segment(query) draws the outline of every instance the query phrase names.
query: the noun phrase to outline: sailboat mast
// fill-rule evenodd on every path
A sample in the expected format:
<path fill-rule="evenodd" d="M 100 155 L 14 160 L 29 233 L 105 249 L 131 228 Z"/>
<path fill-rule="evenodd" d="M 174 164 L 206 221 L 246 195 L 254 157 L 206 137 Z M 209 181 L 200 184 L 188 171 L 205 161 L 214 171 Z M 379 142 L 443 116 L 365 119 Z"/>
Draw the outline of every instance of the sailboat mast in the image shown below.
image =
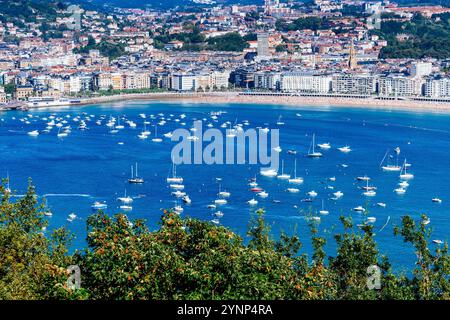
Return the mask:
<path fill-rule="evenodd" d="M 294 178 L 296 178 L 296 167 L 297 161 L 295 158 L 294 171 Z"/>

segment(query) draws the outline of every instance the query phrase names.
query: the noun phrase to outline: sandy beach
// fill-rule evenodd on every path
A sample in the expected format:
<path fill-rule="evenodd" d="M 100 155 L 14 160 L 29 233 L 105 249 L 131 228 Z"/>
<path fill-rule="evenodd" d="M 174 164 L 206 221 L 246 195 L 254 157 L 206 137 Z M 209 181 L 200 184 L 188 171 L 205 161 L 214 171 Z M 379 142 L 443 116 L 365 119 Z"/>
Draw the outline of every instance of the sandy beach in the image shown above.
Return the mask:
<path fill-rule="evenodd" d="M 189 92 L 185 93 L 171 92 L 164 92 L 160 93 L 125 94 L 110 96 L 93 97 L 84 99 L 78 105 L 98 104 L 137 100 L 182 101 L 187 101 L 191 103 L 213 104 L 218 103 L 233 103 L 264 104 L 285 105 L 303 107 L 343 107 L 394 110 L 398 110 L 433 113 L 450 113 L 450 102 L 441 102 L 418 100 L 383 100 L 371 98 L 344 97 L 334 96 L 308 96 L 286 95 L 274 95 L 265 93 L 248 95 L 238 92 L 215 92 L 197 93 Z"/>

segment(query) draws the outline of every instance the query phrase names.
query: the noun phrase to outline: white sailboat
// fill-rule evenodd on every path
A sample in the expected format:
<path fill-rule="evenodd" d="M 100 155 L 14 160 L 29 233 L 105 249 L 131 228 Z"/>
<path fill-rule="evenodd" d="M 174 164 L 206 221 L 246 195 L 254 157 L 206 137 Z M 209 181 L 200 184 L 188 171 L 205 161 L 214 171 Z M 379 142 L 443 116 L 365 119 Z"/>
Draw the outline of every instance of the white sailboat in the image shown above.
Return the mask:
<path fill-rule="evenodd" d="M 167 183 L 183 183 L 183 178 L 181 177 L 177 177 L 176 172 L 176 167 L 175 163 L 173 163 L 172 172 L 172 177 L 169 177 L 166 179 Z"/>
<path fill-rule="evenodd" d="M 133 170 L 133 166 L 131 166 L 131 176 L 129 180 L 128 178 L 128 182 L 134 184 L 140 184 L 144 183 L 144 179 L 138 176 L 138 168 L 137 161 L 135 165 L 135 170 Z"/>
<path fill-rule="evenodd" d="M 284 160 L 282 160 L 282 170 L 281 175 L 278 175 L 277 178 L 279 179 L 286 180 L 290 179 L 290 175 L 289 174 L 285 174 L 284 171 Z"/>
<path fill-rule="evenodd" d="M 67 137 L 68 135 L 68 133 L 66 132 L 61 132 L 61 127 L 59 127 L 57 135 L 57 137 L 61 138 L 63 137 Z"/>
<path fill-rule="evenodd" d="M 297 166 L 297 161 L 295 158 L 294 167 L 294 177 L 289 179 L 288 180 L 289 183 L 296 184 L 302 184 L 303 182 L 303 178 L 299 177 L 297 177 L 297 170 L 296 172 Z"/>
<path fill-rule="evenodd" d="M 158 143 L 162 142 L 162 139 L 157 137 L 157 127 L 155 124 L 155 136 L 152 140 L 153 142 L 157 142 Z"/>
<path fill-rule="evenodd" d="M 315 158 L 322 157 L 322 153 L 318 152 L 315 151 L 315 134 L 313 134 L 312 141 L 310 148 L 308 152 L 308 157 Z M 312 153 L 311 151 L 312 148 Z"/>
<path fill-rule="evenodd" d="M 372 197 L 376 195 L 376 192 L 375 192 L 373 187 L 369 187 L 368 183 L 369 181 L 370 180 L 366 180 L 366 186 L 365 190 L 367 191 L 363 192 L 363 195 L 368 197 Z"/>
<path fill-rule="evenodd" d="M 322 198 L 322 210 L 319 211 L 319 214 L 325 215 L 329 214 L 329 211 L 324 209 L 324 201 Z"/>
<path fill-rule="evenodd" d="M 401 170 L 400 173 L 400 179 L 405 180 L 409 180 L 414 178 L 414 175 L 410 173 L 407 172 L 406 159 L 405 159 Z"/>
<path fill-rule="evenodd" d="M 396 163 L 395 165 L 391 164 L 387 163 L 389 164 L 383 166 L 384 161 L 388 155 L 389 151 L 388 149 L 386 152 L 386 153 L 381 162 L 380 165 L 383 171 L 391 172 L 396 171 L 401 171 L 402 168 L 398 165 L 398 158 L 400 153 L 400 149 L 398 148 L 395 149 L 397 157 Z"/>
<path fill-rule="evenodd" d="M 278 119 L 276 124 L 279 125 L 284 125 L 285 123 L 281 120 L 282 116 L 280 115 Z"/>
<path fill-rule="evenodd" d="M 128 204 L 133 202 L 133 199 L 131 197 L 127 196 L 126 190 L 125 188 L 125 192 L 123 197 L 118 197 L 117 200 L 125 204 Z"/>

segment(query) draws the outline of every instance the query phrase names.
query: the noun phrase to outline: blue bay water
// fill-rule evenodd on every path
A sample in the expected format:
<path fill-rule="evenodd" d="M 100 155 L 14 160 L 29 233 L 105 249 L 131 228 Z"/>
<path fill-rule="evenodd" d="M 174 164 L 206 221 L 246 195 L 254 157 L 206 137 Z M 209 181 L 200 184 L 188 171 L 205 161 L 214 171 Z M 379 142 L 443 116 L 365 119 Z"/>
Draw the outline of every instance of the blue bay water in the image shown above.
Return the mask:
<path fill-rule="evenodd" d="M 211 122 L 210 111 L 226 111 L 213 126 L 218 129 L 226 121 L 241 123 L 247 119 L 251 124 L 243 128 L 267 127 L 280 129 L 280 159 L 284 160 L 284 172 L 293 174 L 294 159 L 297 158 L 297 175 L 305 178 L 298 194 L 285 192 L 290 185 L 285 181 L 258 175 L 261 165 L 179 165 L 176 172 L 184 178 L 185 189 L 193 203 L 185 206 L 182 215 L 207 220 L 213 219 L 212 211 L 206 207 L 217 198 L 219 184 L 216 178 L 221 178 L 221 188 L 232 193 L 227 205 L 218 207 L 225 215 L 219 221 L 244 237 L 256 208 L 265 208 L 267 220 L 275 237 L 282 231 L 298 234 L 303 244 L 302 252 L 311 253 L 310 233 L 306 216 L 308 212 L 322 210 L 322 199 L 325 207 L 331 214 L 321 216 L 320 231 L 329 240 L 326 249 L 331 256 L 335 253 L 333 234 L 342 230 L 339 215 L 352 216 L 355 224 L 365 222 L 366 216 L 351 209 L 360 205 L 369 207 L 369 216 L 376 217 L 375 227 L 376 237 L 381 253 L 386 254 L 397 270 L 411 269 L 415 258 L 413 248 L 393 235 L 393 227 L 400 224 L 402 215 L 409 214 L 418 220 L 423 212 L 430 217 L 433 230 L 432 239 L 447 240 L 450 229 L 449 193 L 450 189 L 450 115 L 363 109 L 273 106 L 267 105 L 225 104 L 199 104 L 180 102 L 139 101 L 87 106 L 78 108 L 43 109 L 26 112 L 8 112 L 0 115 L 0 177 L 9 173 L 12 188 L 19 195 L 25 192 L 28 178 L 31 177 L 40 197 L 45 196 L 53 213 L 47 231 L 65 225 L 76 235 L 72 249 L 85 247 L 86 219 L 92 212 L 90 207 L 94 201 L 106 201 L 108 205 L 107 214 L 120 212 L 118 199 L 126 193 L 135 198 L 132 204 L 133 210 L 126 214 L 131 218 L 145 218 L 151 229 L 156 229 L 163 209 L 173 207 L 175 203 L 166 179 L 171 170 L 171 150 L 175 143 L 164 137 L 162 143 L 152 142 L 154 126 L 162 116 L 173 119 L 158 128 L 158 135 L 183 127 L 189 130 L 194 120 L 209 119 L 204 124 Z M 401 147 L 400 160 L 407 159 L 415 176 L 405 194 L 400 196 L 393 192 L 399 181 L 398 172 L 383 172 L 379 165 L 387 150 Z M 65 118 L 72 127 L 72 133 L 62 140 L 56 137 L 56 129 L 33 138 L 26 133 L 32 130 L 44 130 L 47 121 L 40 119 L 52 115 Z M 138 128 L 127 127 L 112 135 L 103 122 L 101 126 L 94 123 L 101 115 L 126 118 L 135 122 Z M 313 132 L 316 136 L 316 143 L 330 142 L 332 146 L 320 159 L 306 158 Z M 370 183 L 378 188 L 376 197 L 366 198 L 358 187 L 365 185 L 354 178 L 368 174 L 372 179 Z M 137 136 L 143 129 L 142 113 L 155 115 L 148 128 L 152 133 L 148 140 L 140 140 Z M 146 179 L 144 185 L 130 185 L 127 181 L 130 175 L 130 168 L 137 161 L 139 165 L 139 175 Z M 248 180 L 256 176 L 260 187 L 270 194 L 267 199 L 259 199 L 249 189 Z M 77 130 L 77 124 L 70 119 L 77 115 L 83 118 L 93 114 L 87 130 Z M 301 202 L 312 189 L 319 194 L 312 203 Z M 335 148 L 349 144 L 353 152 L 345 154 Z M 330 199 L 338 189 L 345 195 L 338 202 Z M 185 127 L 173 120 L 186 113 Z M 246 202 L 254 197 L 260 202 L 252 208 Z M 73 212 L 79 217 L 72 222 L 67 222 L 67 216 Z M 30 125 L 18 120 L 30 114 Z M 438 205 L 430 200 L 437 196 L 444 201 Z M 287 155 L 287 149 L 296 149 L 297 155 Z M 285 125 L 275 125 L 280 115 Z M 385 208 L 376 206 L 377 201 L 388 204 Z M 335 182 L 327 181 L 328 177 L 337 177 Z"/>

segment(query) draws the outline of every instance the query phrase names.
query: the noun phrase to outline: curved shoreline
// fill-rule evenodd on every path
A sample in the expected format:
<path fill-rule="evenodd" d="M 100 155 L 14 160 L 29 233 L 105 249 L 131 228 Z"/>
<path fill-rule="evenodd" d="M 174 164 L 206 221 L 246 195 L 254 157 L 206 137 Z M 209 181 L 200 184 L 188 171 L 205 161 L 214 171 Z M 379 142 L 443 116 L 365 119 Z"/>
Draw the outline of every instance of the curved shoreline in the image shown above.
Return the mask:
<path fill-rule="evenodd" d="M 302 107 L 313 107 L 317 106 L 331 108 L 336 107 L 362 109 L 372 109 L 420 112 L 431 113 L 441 113 L 450 114 L 450 102 L 439 102 L 419 100 L 384 100 L 369 98 L 364 98 L 333 96 L 314 96 L 274 95 L 260 94 L 244 95 L 239 92 L 182 93 L 172 92 L 165 92 L 163 93 L 123 94 L 119 95 L 95 97 L 83 99 L 78 103 L 67 107 L 74 107 L 84 105 L 101 104 L 113 102 L 140 100 L 177 101 L 187 101 L 191 103 L 212 104 L 221 103 L 240 104 L 261 104 L 282 105 Z M 29 109 L 47 108 L 58 107 L 56 106 L 37 106 Z"/>

